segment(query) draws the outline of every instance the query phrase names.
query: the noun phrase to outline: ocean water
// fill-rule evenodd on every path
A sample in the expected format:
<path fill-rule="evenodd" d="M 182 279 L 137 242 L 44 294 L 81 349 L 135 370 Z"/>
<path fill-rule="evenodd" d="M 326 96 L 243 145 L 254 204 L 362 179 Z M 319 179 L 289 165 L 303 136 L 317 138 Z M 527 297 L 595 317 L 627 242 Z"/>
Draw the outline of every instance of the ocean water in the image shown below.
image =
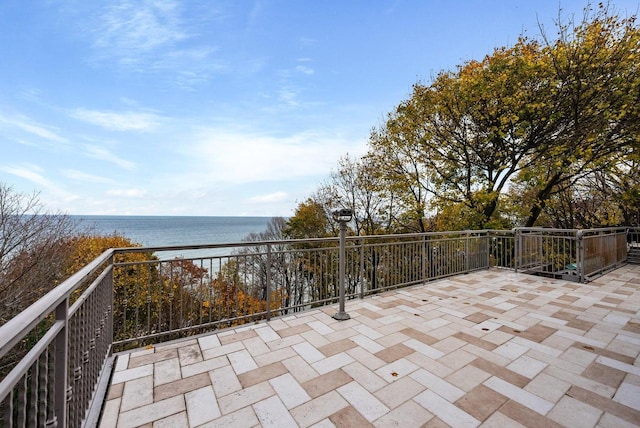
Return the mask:
<path fill-rule="evenodd" d="M 217 217 L 183 216 L 71 216 L 74 220 L 78 221 L 81 228 L 87 228 L 96 233 L 108 235 L 116 232 L 146 247 L 171 246 L 236 243 L 243 241 L 251 233 L 259 233 L 265 231 L 272 217 Z M 221 255 L 229 250 L 182 250 L 184 251 L 157 252 L 156 255 L 163 259 L 178 257 L 203 257 L 211 255 Z"/>

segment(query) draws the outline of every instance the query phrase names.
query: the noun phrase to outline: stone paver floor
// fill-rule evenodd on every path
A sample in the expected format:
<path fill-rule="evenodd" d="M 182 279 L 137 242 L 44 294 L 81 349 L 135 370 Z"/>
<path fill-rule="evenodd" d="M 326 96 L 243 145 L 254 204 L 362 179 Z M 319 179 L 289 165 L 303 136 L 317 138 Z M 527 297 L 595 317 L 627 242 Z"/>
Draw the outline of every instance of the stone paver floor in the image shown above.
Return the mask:
<path fill-rule="evenodd" d="M 102 417 L 101 427 L 333 427 L 397 426 L 402 427 L 478 426 L 489 427 L 529 426 L 616 427 L 640 426 L 640 266 L 628 265 L 586 285 L 499 270 L 481 271 L 347 302 L 346 309 L 352 319 L 339 322 L 330 317 L 337 311 L 335 305 L 179 342 L 119 355 Z"/>

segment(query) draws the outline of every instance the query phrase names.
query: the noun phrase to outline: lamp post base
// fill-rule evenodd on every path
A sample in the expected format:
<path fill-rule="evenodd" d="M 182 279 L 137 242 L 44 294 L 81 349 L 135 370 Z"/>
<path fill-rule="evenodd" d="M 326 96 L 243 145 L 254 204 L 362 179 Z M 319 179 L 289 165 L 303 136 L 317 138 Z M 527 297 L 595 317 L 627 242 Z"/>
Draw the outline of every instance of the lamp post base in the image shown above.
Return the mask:
<path fill-rule="evenodd" d="M 351 319 L 350 315 L 345 312 L 338 312 L 331 318 L 333 318 L 340 321 L 347 320 Z"/>

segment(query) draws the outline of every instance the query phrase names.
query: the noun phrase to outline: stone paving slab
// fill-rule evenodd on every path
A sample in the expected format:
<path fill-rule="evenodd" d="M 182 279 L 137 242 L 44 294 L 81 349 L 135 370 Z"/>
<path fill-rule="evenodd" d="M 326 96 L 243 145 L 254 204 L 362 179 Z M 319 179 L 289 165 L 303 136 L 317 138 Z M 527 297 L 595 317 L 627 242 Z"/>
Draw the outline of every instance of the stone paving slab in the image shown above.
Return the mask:
<path fill-rule="evenodd" d="M 119 355 L 102 416 L 100 427 L 333 427 L 450 426 L 611 427 L 640 426 L 640 266 L 626 265 L 586 285 L 500 270 L 485 270 L 346 302 L 350 320 L 334 321 L 336 306 L 312 310 L 238 328 Z"/>

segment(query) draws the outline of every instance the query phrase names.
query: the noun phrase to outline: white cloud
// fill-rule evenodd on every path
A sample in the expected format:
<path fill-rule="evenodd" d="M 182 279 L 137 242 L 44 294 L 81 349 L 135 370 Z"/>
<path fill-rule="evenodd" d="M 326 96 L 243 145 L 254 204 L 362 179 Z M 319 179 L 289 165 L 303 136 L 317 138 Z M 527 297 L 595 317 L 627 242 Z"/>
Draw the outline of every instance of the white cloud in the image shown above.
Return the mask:
<path fill-rule="evenodd" d="M 120 131 L 148 131 L 152 130 L 158 126 L 161 120 L 160 116 L 150 113 L 142 113 L 129 111 L 120 113 L 104 111 L 89 110 L 81 108 L 71 112 L 71 116 L 79 120 L 93 124 L 109 130 Z"/>
<path fill-rule="evenodd" d="M 0 113 L 0 123 L 13 127 L 51 142 L 62 143 L 68 143 L 67 139 L 59 135 L 56 128 L 52 128 L 38 123 L 27 117 L 22 115 L 18 115 L 11 117 L 4 116 Z"/>
<path fill-rule="evenodd" d="M 86 151 L 86 155 L 90 157 L 95 159 L 102 160 L 113 163 L 122 168 L 129 170 L 134 170 L 136 167 L 136 163 L 120 157 L 114 154 L 102 147 L 91 145 L 85 146 Z"/>
<path fill-rule="evenodd" d="M 99 183 L 112 183 L 115 181 L 108 178 L 87 173 L 77 170 L 70 169 L 66 169 L 61 171 L 62 175 L 73 180 L 88 182 Z"/>
<path fill-rule="evenodd" d="M 281 192 L 277 192 L 265 195 L 256 196 L 249 199 L 249 202 L 254 203 L 262 204 L 263 203 L 273 203 L 286 201 L 289 196 L 288 193 L 280 191 Z"/>
<path fill-rule="evenodd" d="M 22 165 L 4 166 L 0 167 L 0 171 L 22 178 L 33 183 L 39 187 L 47 191 L 57 198 L 62 200 L 68 202 L 78 199 L 77 196 L 60 187 L 43 175 L 45 171 L 43 169 L 36 165 L 26 163 Z"/>
<path fill-rule="evenodd" d="M 347 140 L 342 137 L 309 132 L 281 138 L 270 136 L 250 134 L 234 133 L 210 129 L 203 132 L 197 139 L 199 141 L 191 151 L 198 157 L 200 165 L 200 175 L 213 182 L 245 183 L 284 180 L 294 180 L 304 177 L 320 177 L 328 175 L 340 157 L 348 152 L 357 156 L 364 153 L 366 146 L 364 141 Z"/>
<path fill-rule="evenodd" d="M 218 12 L 217 5 L 206 2 L 202 6 L 190 5 L 188 11 L 180 2 L 169 0 L 116 0 L 108 3 L 92 30 L 98 60 L 112 64 L 129 72 L 167 74 L 172 82 L 179 87 L 190 89 L 210 80 L 213 74 L 226 72 L 230 69 L 227 62 L 215 57 L 218 48 L 211 45 L 211 40 L 207 39 L 207 45 L 191 45 L 186 48 L 186 43 L 194 43 L 201 31 L 210 31 Z M 202 9 L 195 13 L 194 8 Z"/>
<path fill-rule="evenodd" d="M 111 189 L 106 192 L 107 195 L 110 196 L 130 198 L 138 198 L 143 197 L 147 195 L 147 191 L 143 189 L 133 188 L 127 189 Z"/>
<path fill-rule="evenodd" d="M 186 38 L 187 34 L 181 28 L 178 4 L 173 1 L 136 1 L 122 0 L 110 3 L 105 12 L 101 17 L 101 26 L 96 29 L 97 38 L 95 43 L 98 48 L 111 50 L 125 62 L 137 61 L 136 55 L 140 55 L 166 45 L 171 45 Z"/>
<path fill-rule="evenodd" d="M 312 68 L 305 66 L 301 65 L 297 65 L 295 69 L 299 72 L 305 74 L 310 75 L 314 74 L 314 70 Z"/>

